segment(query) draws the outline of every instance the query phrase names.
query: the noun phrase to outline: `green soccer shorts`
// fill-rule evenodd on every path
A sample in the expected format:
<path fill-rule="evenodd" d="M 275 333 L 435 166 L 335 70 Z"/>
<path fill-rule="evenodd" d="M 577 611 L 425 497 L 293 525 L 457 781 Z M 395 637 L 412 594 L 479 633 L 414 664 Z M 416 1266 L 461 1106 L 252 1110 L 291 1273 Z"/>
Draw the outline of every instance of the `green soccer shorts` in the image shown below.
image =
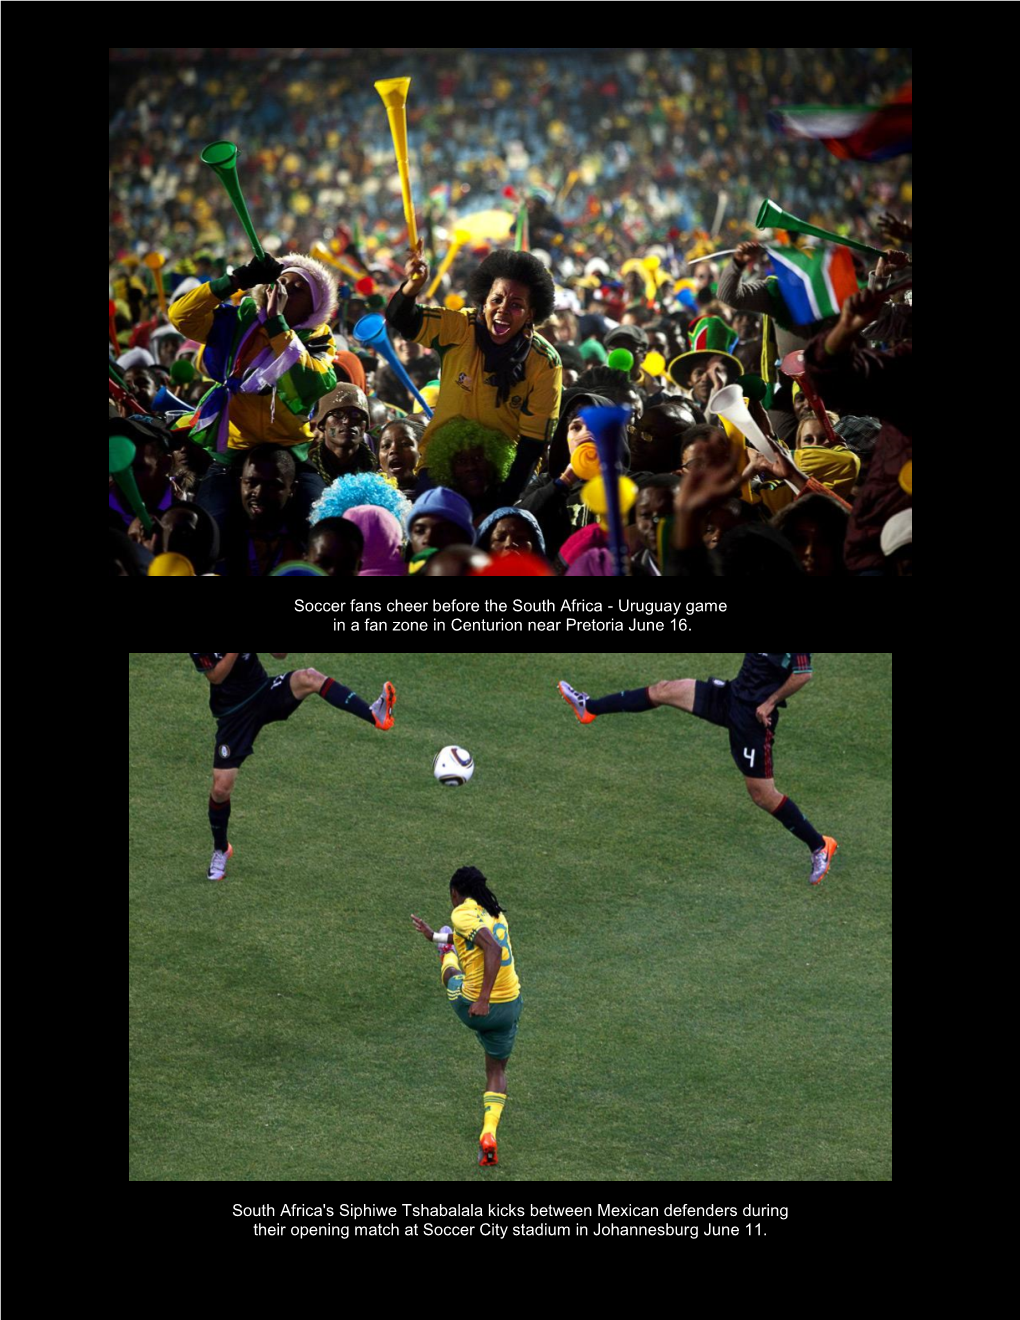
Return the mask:
<path fill-rule="evenodd" d="M 451 1001 L 454 1011 L 463 1023 L 476 1034 L 480 1045 L 489 1056 L 496 1059 L 505 1059 L 509 1057 L 515 1041 L 523 1001 L 520 993 L 515 1000 L 504 1003 L 490 1003 L 488 1016 L 468 1016 L 472 1001 L 459 997 Z M 456 978 L 450 978 L 448 989 L 452 987 Z"/>

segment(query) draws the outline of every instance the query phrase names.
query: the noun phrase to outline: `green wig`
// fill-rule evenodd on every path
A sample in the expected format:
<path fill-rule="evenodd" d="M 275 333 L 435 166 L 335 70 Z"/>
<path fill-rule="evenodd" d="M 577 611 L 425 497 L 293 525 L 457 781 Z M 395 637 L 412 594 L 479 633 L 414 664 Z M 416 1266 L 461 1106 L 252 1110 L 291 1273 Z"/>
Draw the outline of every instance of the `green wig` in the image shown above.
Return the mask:
<path fill-rule="evenodd" d="M 454 417 L 437 429 L 429 439 L 425 459 L 431 478 L 438 484 L 453 488 L 452 464 L 457 454 L 466 449 L 481 447 L 485 457 L 495 470 L 495 484 L 501 483 L 507 477 L 515 452 L 515 441 L 504 433 L 487 428 L 466 417 Z"/>

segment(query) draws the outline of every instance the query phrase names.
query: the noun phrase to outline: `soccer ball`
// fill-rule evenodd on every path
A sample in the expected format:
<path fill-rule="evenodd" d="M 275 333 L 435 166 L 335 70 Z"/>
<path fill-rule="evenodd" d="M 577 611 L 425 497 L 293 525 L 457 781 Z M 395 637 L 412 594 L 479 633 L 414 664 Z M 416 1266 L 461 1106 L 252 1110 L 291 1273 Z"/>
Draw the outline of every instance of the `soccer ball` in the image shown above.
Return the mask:
<path fill-rule="evenodd" d="M 471 779 L 474 771 L 474 762 L 472 756 L 466 749 L 456 746 L 446 746 L 436 755 L 433 762 L 434 777 L 442 784 L 452 786 L 463 785 Z"/>

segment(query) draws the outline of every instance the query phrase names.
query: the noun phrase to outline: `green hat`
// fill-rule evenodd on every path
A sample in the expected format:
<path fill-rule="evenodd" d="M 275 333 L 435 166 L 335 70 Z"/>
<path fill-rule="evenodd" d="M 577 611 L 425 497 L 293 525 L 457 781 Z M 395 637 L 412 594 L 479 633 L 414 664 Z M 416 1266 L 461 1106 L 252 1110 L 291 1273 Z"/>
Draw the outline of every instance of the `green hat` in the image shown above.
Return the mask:
<path fill-rule="evenodd" d="M 408 574 L 413 575 L 422 571 L 430 558 L 438 552 L 438 547 L 428 547 L 417 553 L 411 558 L 408 564 Z"/>
<path fill-rule="evenodd" d="M 272 570 L 270 576 L 328 576 L 325 572 L 317 566 L 305 561 L 290 560 L 282 563 Z"/>
<path fill-rule="evenodd" d="M 741 388 L 743 395 L 753 401 L 761 402 L 763 407 L 767 410 L 771 408 L 774 393 L 772 385 L 764 381 L 760 375 L 749 371 L 732 383 L 736 384 Z"/>
<path fill-rule="evenodd" d="M 745 373 L 744 365 L 731 353 L 738 341 L 738 334 L 720 317 L 701 317 L 690 330 L 691 351 L 678 356 L 668 365 L 667 374 L 673 383 L 687 389 L 694 367 L 705 364 L 713 357 L 722 357 L 729 364 L 733 381 Z"/>

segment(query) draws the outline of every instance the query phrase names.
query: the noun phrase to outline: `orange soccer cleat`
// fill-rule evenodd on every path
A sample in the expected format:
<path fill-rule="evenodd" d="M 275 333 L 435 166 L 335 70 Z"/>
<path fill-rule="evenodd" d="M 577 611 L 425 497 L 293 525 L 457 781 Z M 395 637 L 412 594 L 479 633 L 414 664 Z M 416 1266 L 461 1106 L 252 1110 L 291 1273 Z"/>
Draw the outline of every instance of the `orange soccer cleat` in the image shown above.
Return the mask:
<path fill-rule="evenodd" d="M 388 730 L 393 726 L 394 720 L 392 712 L 396 699 L 395 690 L 391 682 L 386 682 L 383 687 L 383 691 L 377 700 L 371 704 L 370 708 L 374 717 L 376 727 L 381 730 Z"/>
<path fill-rule="evenodd" d="M 565 681 L 561 681 L 558 685 L 559 692 L 572 708 L 578 720 L 583 724 L 593 723 L 597 716 L 587 711 L 588 694 L 579 692 L 574 689 Z"/>

